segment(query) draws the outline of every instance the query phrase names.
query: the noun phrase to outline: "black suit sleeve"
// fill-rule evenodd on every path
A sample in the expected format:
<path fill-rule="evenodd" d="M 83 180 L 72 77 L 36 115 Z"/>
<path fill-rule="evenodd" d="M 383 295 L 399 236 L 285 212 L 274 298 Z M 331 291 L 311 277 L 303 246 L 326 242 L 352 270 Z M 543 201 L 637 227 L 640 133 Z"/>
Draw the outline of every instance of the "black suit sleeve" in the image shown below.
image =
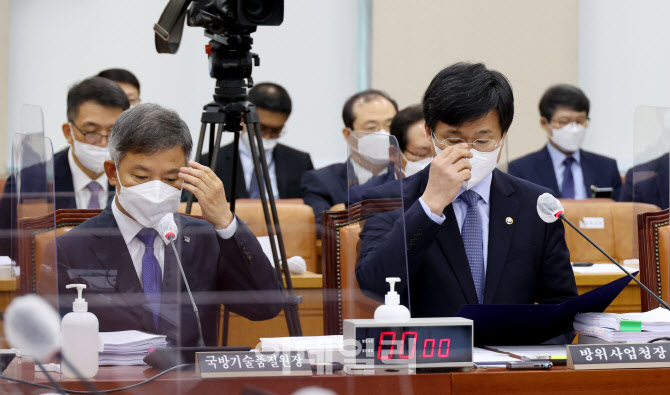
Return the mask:
<path fill-rule="evenodd" d="M 537 302 L 543 304 L 554 304 L 563 302 L 577 296 L 577 291 L 568 248 L 565 241 L 563 224 L 560 220 L 548 225 L 545 234 L 542 262 L 542 269 L 537 283 L 541 285 L 538 289 L 537 298 Z"/>
<path fill-rule="evenodd" d="M 11 256 L 16 255 L 13 251 L 12 229 L 15 227 L 16 221 L 15 181 L 13 176 L 10 176 L 7 180 L 0 201 L 0 256 Z"/>
<path fill-rule="evenodd" d="M 626 174 L 624 183 L 621 189 L 620 193 L 618 197 L 618 201 L 623 202 L 632 202 L 634 193 L 633 192 L 634 187 L 633 182 L 633 171 L 629 170 Z"/>
<path fill-rule="evenodd" d="M 225 305 L 233 312 L 251 320 L 266 320 L 275 317 L 284 306 L 284 295 L 275 270 L 264 253 L 257 239 L 244 223 L 238 219 L 236 233 L 229 239 L 225 240 L 217 236 L 220 252 L 218 263 L 219 267 L 219 288 L 228 291 L 241 291 L 233 296 L 233 300 Z"/>
<path fill-rule="evenodd" d="M 378 214 L 366 221 L 360 236 L 362 245 L 356 270 L 356 277 L 360 288 L 369 296 L 380 300 L 388 291 L 388 285 L 385 280 L 388 277 L 401 277 L 401 282 L 396 285 L 396 290 L 402 295 L 407 294 L 408 280 L 421 266 L 425 262 L 427 248 L 434 240 L 440 226 L 427 216 L 418 199 L 405 214 L 404 233 L 401 210 Z"/>
<path fill-rule="evenodd" d="M 613 188 L 613 192 L 612 197 L 614 200 L 618 200 L 622 193 L 622 185 L 621 178 L 616 160 L 612 160 L 611 173 L 611 184 Z"/>
<path fill-rule="evenodd" d="M 513 161 L 509 163 L 508 170 L 508 174 L 521 178 L 525 178 L 522 175 L 522 171 L 517 161 Z"/>

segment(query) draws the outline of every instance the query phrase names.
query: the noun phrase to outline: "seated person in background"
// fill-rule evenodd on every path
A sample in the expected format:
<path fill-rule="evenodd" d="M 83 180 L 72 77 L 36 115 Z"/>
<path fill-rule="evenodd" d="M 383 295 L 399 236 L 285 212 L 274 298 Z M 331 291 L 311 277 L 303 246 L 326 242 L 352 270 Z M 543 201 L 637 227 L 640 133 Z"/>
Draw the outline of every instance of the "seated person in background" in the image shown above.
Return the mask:
<path fill-rule="evenodd" d="M 663 209 L 667 209 L 670 205 L 670 187 L 669 154 L 664 154 L 658 158 L 634 167 L 626 173 L 625 181 L 619 201 L 631 201 L 648 203 L 653 204 Z"/>
<path fill-rule="evenodd" d="M 267 82 L 255 86 L 248 92 L 249 101 L 255 105 L 259 116 L 264 148 L 275 199 L 300 198 L 300 180 L 305 172 L 314 168 L 309 154 L 278 143 L 279 138 L 284 135 L 284 128 L 292 110 L 292 103 L 288 93 L 281 85 Z M 261 197 L 254 169 L 248 136 L 246 129 L 241 132 L 239 148 L 239 160 L 236 181 L 236 198 L 248 198 L 257 199 Z M 234 151 L 233 142 L 221 148 L 217 156 L 217 162 L 214 169 L 218 177 L 223 181 L 226 192 L 227 199 L 231 201 L 233 157 Z M 209 165 L 209 155 L 204 155 L 200 163 Z"/>
<path fill-rule="evenodd" d="M 536 210 L 536 199 L 547 189 L 506 174 L 495 168 L 514 114 L 512 87 L 500 72 L 487 69 L 483 64 L 458 63 L 441 70 L 430 83 L 423 100 L 426 129 L 432 135 L 437 155 L 428 167 L 402 181 L 405 215 L 405 234 L 400 210 L 375 215 L 367 220 L 361 234 L 362 246 L 356 271 L 356 276 L 361 289 L 367 294 L 381 301 L 388 290 L 386 277 L 399 277 L 403 280 L 395 287 L 406 307 L 409 290 L 412 317 L 439 317 L 454 316 L 464 304 L 513 304 L 558 303 L 578 295 L 564 235 L 564 228 L 560 221 L 548 224 L 540 219 Z M 366 192 L 373 195 L 389 196 L 383 189 L 395 190 L 397 181 Z"/>
<path fill-rule="evenodd" d="M 365 148 L 358 146 L 367 144 L 367 142 L 378 143 L 379 139 L 371 139 L 365 140 L 365 136 L 356 139 L 357 146 L 353 147 L 353 143 L 349 138 L 351 132 L 380 133 L 388 135 L 392 120 L 397 112 L 397 103 L 385 93 L 377 90 L 366 90 L 353 95 L 345 102 L 342 113 L 343 121 L 345 126 L 342 132 L 345 140 L 352 144 L 351 159 L 344 163 L 339 163 L 305 173 L 302 179 L 301 196 L 306 204 L 311 206 L 314 211 L 318 234 L 320 234 L 321 213 L 340 203 L 348 203 L 348 174 L 356 174 L 358 185 L 367 183 L 375 176 L 388 170 L 389 153 L 388 146 L 377 149 L 373 146 Z M 370 152 L 377 151 L 386 158 L 385 163 L 375 168 L 370 167 L 368 162 L 360 159 L 356 154 L 357 147 Z"/>
<path fill-rule="evenodd" d="M 543 95 L 539 104 L 540 124 L 548 139 L 548 144 L 540 150 L 513 161 L 509 165 L 509 174 L 522 178 L 549 189 L 557 198 L 584 199 L 592 196 L 591 186 L 613 188 L 612 199 L 618 199 L 621 188 L 621 177 L 614 159 L 580 149 L 589 121 L 590 102 L 580 88 L 566 84 L 551 86 Z"/>
<path fill-rule="evenodd" d="M 95 209 L 104 208 L 113 196 L 104 169 L 104 162 L 110 158 L 107 148 L 109 134 L 115 121 L 120 114 L 129 107 L 128 99 L 118 85 L 107 79 L 99 77 L 92 77 L 79 82 L 69 89 L 67 97 L 67 122 L 62 124 L 62 131 L 70 147 L 56 153 L 53 157 L 54 175 L 55 209 Z M 16 203 L 15 196 L 16 182 L 11 175 L 7 181 L 0 203 L 0 231 L 4 236 L 0 236 L 0 255 L 10 255 L 11 246 L 9 230 L 16 226 Z M 21 177 L 23 181 L 22 192 L 45 192 L 45 168 L 43 163 L 23 170 Z"/>
<path fill-rule="evenodd" d="M 109 69 L 101 71 L 97 76 L 109 79 L 117 83 L 122 89 L 128 98 L 130 105 L 133 106 L 140 104 L 140 83 L 136 76 L 131 72 L 124 69 L 117 68 L 115 69 Z"/>
<path fill-rule="evenodd" d="M 112 160 L 105 162 L 105 170 L 111 183 L 116 189 L 116 196 L 100 215 L 90 219 L 63 235 L 56 238 L 58 271 L 45 270 L 40 281 L 42 292 L 51 285 L 57 272 L 58 295 L 65 296 L 61 301 L 61 315 L 71 310 L 71 292 L 65 289 L 65 285 L 82 281 L 88 285 L 85 294 L 91 312 L 98 317 L 101 331 L 136 330 L 167 335 L 170 342 L 186 346 L 197 346 L 199 337 L 194 314 L 187 295 L 173 249 L 165 244 L 158 230 L 159 221 L 166 215 L 175 213 L 178 208 L 182 187 L 196 195 L 202 209 L 204 219 L 175 214 L 174 218 L 178 231 L 175 243 L 199 310 L 206 345 L 215 345 L 219 304 L 224 303 L 229 310 L 252 320 L 263 320 L 275 317 L 282 308 L 284 298 L 276 274 L 251 231 L 230 212 L 226 199 L 223 184 L 210 168 L 188 160 L 192 147 L 191 135 L 186 124 L 175 112 L 153 104 L 141 104 L 122 114 L 114 125 L 109 141 Z"/>
<path fill-rule="evenodd" d="M 391 135 L 395 137 L 401 151 L 401 166 L 405 177 L 411 176 L 424 168 L 431 162 L 433 155 L 433 148 L 430 135 L 426 133 L 425 124 L 423 117 L 423 106 L 419 104 L 407 107 L 397 113 L 392 122 L 390 128 Z"/>

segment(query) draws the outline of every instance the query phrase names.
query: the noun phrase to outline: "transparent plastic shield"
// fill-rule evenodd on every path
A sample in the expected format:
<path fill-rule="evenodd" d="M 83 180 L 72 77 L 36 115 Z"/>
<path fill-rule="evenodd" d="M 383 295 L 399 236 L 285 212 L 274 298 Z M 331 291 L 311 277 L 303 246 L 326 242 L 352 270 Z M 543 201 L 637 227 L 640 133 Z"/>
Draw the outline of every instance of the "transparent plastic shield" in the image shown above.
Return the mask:
<path fill-rule="evenodd" d="M 669 162 L 668 153 L 670 149 L 670 107 L 638 106 L 635 111 L 634 124 L 633 165 L 626 174 L 621 200 L 649 203 L 656 205 L 662 209 L 669 208 L 668 195 L 670 187 L 668 166 Z"/>
<path fill-rule="evenodd" d="M 54 186 L 54 165 L 52 144 L 50 139 L 37 135 L 14 134 L 10 160 L 13 171 L 7 182 L 7 186 L 2 198 L 4 223 L 9 223 L 9 237 L 3 237 L 2 243 L 8 251 L 9 258 L 0 267 L 0 282 L 4 282 L 3 289 L 8 290 L 14 295 L 36 293 L 46 297 L 56 307 L 56 283 L 55 262 L 55 246 L 54 241 L 56 233 Z"/>
<path fill-rule="evenodd" d="M 20 120 L 20 133 L 28 135 L 44 135 L 44 131 L 43 112 L 41 107 L 37 105 L 25 104 L 21 107 Z"/>
<path fill-rule="evenodd" d="M 341 275 L 341 316 L 343 320 L 360 318 L 371 319 L 380 314 L 398 322 L 408 319 L 409 311 L 402 309 L 411 309 L 410 278 L 408 274 L 403 203 L 403 183 L 400 151 L 396 138 L 387 134 L 352 132 L 348 139 L 347 181 L 349 202 L 348 219 L 339 229 L 339 255 Z M 370 348 L 372 344 L 355 345 L 360 352 L 372 355 L 377 351 Z M 375 313 L 378 306 L 384 304 L 385 300 L 390 304 L 401 304 L 393 306 L 384 306 Z"/>

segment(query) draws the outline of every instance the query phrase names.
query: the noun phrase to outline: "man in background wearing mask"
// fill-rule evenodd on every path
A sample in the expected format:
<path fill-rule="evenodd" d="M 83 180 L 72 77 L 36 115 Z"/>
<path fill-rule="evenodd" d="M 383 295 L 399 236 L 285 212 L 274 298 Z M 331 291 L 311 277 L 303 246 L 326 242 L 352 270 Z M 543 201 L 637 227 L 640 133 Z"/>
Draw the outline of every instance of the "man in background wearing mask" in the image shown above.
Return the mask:
<path fill-rule="evenodd" d="M 384 92 L 377 90 L 367 90 L 355 94 L 346 101 L 343 107 L 342 116 L 345 128 L 341 132 L 351 148 L 351 158 L 348 162 L 334 164 L 317 170 L 313 170 L 305 173 L 302 179 L 301 196 L 306 204 L 313 208 L 318 232 L 320 236 L 321 213 L 340 203 L 347 203 L 348 195 L 348 181 L 355 173 L 357 185 L 361 186 L 380 174 L 387 172 L 389 165 L 389 146 L 388 139 L 379 138 L 378 134 L 388 136 L 391 123 L 398 110 L 397 103 Z M 372 182 L 378 185 L 386 180 L 378 178 Z M 354 199 L 348 203 L 352 203 L 360 199 Z M 355 131 L 354 138 L 349 138 Z M 363 188 L 357 188 L 360 193 Z M 376 134 L 369 136 L 364 134 Z"/>
<path fill-rule="evenodd" d="M 419 104 L 407 107 L 397 113 L 392 122 L 390 128 L 390 132 L 396 139 L 401 152 L 401 166 L 404 176 L 408 177 L 419 172 L 431 162 L 433 155 L 433 146 L 431 142 L 431 135 L 427 135 L 423 115 L 423 106 Z"/>
<path fill-rule="evenodd" d="M 166 335 L 170 343 L 183 346 L 197 346 L 199 337 L 196 321 L 174 252 L 164 239 L 167 230 L 160 222 L 166 218 L 176 236 L 175 244 L 202 320 L 204 343 L 215 346 L 218 307 L 222 302 L 232 311 L 252 320 L 264 320 L 276 316 L 282 307 L 284 299 L 276 274 L 252 232 L 230 212 L 222 183 L 212 170 L 195 162 L 188 162 L 192 147 L 191 136 L 187 126 L 177 113 L 154 104 L 141 104 L 119 116 L 111 133 L 109 145 L 112 160 L 105 161 L 105 171 L 116 192 L 114 200 L 97 216 L 86 221 L 64 235 L 56 238 L 58 270 L 54 272 L 52 260 L 50 270 L 43 270 L 40 289 L 45 290 L 57 275 L 58 295 L 68 295 L 65 285 L 76 282 L 87 284 L 85 294 L 90 310 L 98 317 L 101 331 L 135 330 Z M 198 197 L 204 219 L 175 214 L 179 205 L 182 187 Z M 72 304 L 62 302 L 61 315 L 68 312 Z"/>
<path fill-rule="evenodd" d="M 248 93 L 249 101 L 256 106 L 259 117 L 264 148 L 274 195 L 276 199 L 300 198 L 300 180 L 305 172 L 313 169 L 313 165 L 309 154 L 289 147 L 277 142 L 285 133 L 285 125 L 292 111 L 292 103 L 288 92 L 278 84 L 266 82 L 254 86 Z M 244 130 L 241 135 L 239 147 L 239 159 L 236 180 L 236 198 L 260 199 L 260 190 L 256 179 L 250 147 L 248 131 Z M 219 151 L 215 168 L 216 175 L 221 178 L 227 192 L 227 199 L 231 200 L 233 158 L 234 150 L 233 143 L 223 146 Z M 209 164 L 209 155 L 205 155 L 200 163 Z"/>
<path fill-rule="evenodd" d="M 410 296 L 412 317 L 435 317 L 454 316 L 464 304 L 513 304 L 558 303 L 578 295 L 561 222 L 547 224 L 536 214 L 537 197 L 548 190 L 495 169 L 514 113 L 513 93 L 510 84 L 501 73 L 488 69 L 482 64 L 458 63 L 441 70 L 430 83 L 423 100 L 426 133 L 431 133 L 437 155 L 428 167 L 413 176 L 402 180 L 405 220 L 400 220 L 401 210 L 378 214 L 366 220 L 361 236 L 362 246 L 355 274 L 361 289 L 368 295 L 381 300 L 388 290 L 387 277 L 401 277 L 396 289 L 406 307 Z M 396 182 L 369 191 L 364 198 L 387 197 L 397 188 Z"/>
<path fill-rule="evenodd" d="M 107 147 L 109 134 L 113 124 L 119 115 L 130 106 L 128 100 L 122 89 L 115 83 L 102 77 L 91 77 L 76 84 L 69 89 L 67 97 L 67 121 L 62 126 L 63 133 L 70 147 L 54 154 L 54 172 L 55 209 L 75 208 L 80 209 L 97 209 L 104 208 L 113 195 L 104 171 L 104 162 L 110 158 Z M 12 244 L 9 240 L 9 231 L 16 223 L 16 214 L 14 192 L 16 185 L 14 178 L 10 177 L 5 186 L 5 190 L 0 201 L 0 228 L 7 236 L 0 239 L 0 255 L 10 255 Z M 22 171 L 22 192 L 33 190 L 39 192 L 44 190 L 44 165 L 40 164 Z M 36 184 L 33 186 L 24 184 L 27 182 Z"/>
<path fill-rule="evenodd" d="M 552 194 L 559 198 L 584 199 L 592 196 L 591 186 L 600 188 L 609 187 L 613 188 L 612 198 L 618 199 L 622 183 L 616 160 L 580 149 L 588 126 L 590 105 L 589 100 L 579 88 L 565 84 L 551 86 L 541 98 L 539 105 L 540 115 L 540 124 L 548 139 L 548 144 L 540 150 L 513 161 L 509 165 L 509 173 L 552 190 Z"/>

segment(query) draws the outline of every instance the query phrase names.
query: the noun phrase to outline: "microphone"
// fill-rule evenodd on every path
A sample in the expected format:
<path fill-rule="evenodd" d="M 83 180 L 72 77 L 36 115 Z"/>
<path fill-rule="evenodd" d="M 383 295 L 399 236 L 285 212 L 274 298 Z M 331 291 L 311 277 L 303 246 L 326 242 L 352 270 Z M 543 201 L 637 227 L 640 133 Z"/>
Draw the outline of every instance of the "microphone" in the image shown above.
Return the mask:
<path fill-rule="evenodd" d="M 174 220 L 173 214 L 169 213 L 162 218 L 158 225 L 158 231 L 161 236 L 164 243 L 171 245 L 177 260 L 187 291 L 189 297 L 191 302 L 196 319 L 199 335 L 198 345 L 201 347 L 205 346 L 199 313 L 197 306 L 195 302 L 187 279 L 179 255 L 175 246 L 174 241 L 178 233 L 178 228 Z"/>
<path fill-rule="evenodd" d="M 560 202 L 552 195 L 548 193 L 544 193 L 538 197 L 537 204 L 537 210 L 540 217 L 545 223 L 552 223 L 556 221 L 560 218 L 569 225 L 600 252 L 606 257 L 650 295 L 660 303 L 665 309 L 670 310 L 670 306 L 663 300 L 643 284 L 601 248 L 565 217 L 563 207 Z"/>

